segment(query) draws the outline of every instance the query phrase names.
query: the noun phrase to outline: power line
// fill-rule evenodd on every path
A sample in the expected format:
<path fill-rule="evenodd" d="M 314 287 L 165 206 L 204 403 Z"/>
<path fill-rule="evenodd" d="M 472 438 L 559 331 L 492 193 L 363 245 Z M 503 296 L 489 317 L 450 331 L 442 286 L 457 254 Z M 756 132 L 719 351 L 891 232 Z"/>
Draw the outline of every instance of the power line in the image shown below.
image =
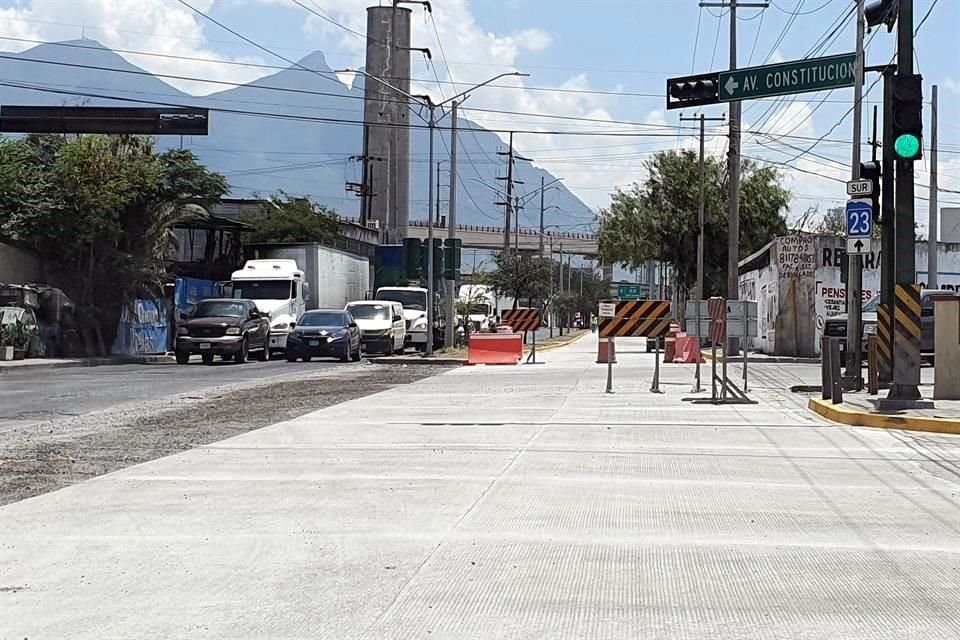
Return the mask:
<path fill-rule="evenodd" d="M 283 60 L 297 67 L 315 74 L 329 81 L 340 83 L 331 79 L 316 71 L 304 66 L 299 63 L 276 52 L 265 46 L 260 44 L 226 25 L 213 18 L 204 12 L 196 8 L 184 0 L 176 0 L 182 5 L 216 25 L 255 47 L 267 53 Z"/>

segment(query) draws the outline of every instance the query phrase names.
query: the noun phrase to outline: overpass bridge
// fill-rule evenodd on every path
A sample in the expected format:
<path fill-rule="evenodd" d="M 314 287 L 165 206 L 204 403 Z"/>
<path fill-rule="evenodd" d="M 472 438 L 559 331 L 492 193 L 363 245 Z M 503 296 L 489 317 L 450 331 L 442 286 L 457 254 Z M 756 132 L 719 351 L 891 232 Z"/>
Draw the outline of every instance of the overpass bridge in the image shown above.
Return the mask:
<path fill-rule="evenodd" d="M 543 237 L 545 251 L 550 251 L 551 245 L 555 253 L 561 250 L 565 253 L 590 257 L 598 255 L 598 235 L 589 233 L 576 233 L 548 230 Z M 500 250 L 503 246 L 504 231 L 502 227 L 471 225 L 457 225 L 457 238 L 461 239 L 465 248 L 489 250 Z M 518 246 L 520 251 L 526 253 L 538 252 L 540 245 L 540 235 L 538 231 L 520 228 L 519 239 L 512 230 L 510 237 L 511 247 Z M 404 231 L 404 236 L 427 240 L 428 229 L 426 221 L 411 221 Z M 446 238 L 447 230 L 446 226 L 434 226 L 434 237 L 439 238 Z"/>

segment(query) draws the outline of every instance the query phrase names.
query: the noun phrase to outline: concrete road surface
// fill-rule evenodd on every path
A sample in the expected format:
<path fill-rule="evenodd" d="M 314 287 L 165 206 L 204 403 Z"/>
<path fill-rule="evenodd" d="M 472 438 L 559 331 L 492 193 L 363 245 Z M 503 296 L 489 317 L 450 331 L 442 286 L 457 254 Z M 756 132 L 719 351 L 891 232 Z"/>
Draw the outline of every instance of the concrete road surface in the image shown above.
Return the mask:
<path fill-rule="evenodd" d="M 597 338 L 589 335 L 571 346 L 545 353 L 546 365 L 464 368 L 0 508 L 0 638 L 272 638 L 508 640 L 676 638 L 931 639 L 960 638 L 960 438 L 837 426 L 823 422 L 768 377 L 753 395 L 758 404 L 716 407 L 688 401 L 692 366 L 665 367 L 661 395 L 649 393 L 652 357 L 624 343 L 614 374 L 614 395 L 604 394 L 606 366 L 594 364 Z"/>

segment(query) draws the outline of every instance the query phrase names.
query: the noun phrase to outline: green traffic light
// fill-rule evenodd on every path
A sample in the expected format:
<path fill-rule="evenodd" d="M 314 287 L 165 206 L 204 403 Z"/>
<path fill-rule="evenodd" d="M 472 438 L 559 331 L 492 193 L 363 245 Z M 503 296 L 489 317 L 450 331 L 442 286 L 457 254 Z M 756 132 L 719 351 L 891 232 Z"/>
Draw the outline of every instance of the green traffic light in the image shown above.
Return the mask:
<path fill-rule="evenodd" d="M 909 160 L 917 158 L 920 153 L 921 142 L 918 136 L 911 134 L 902 134 L 894 141 L 894 148 L 898 157 Z"/>

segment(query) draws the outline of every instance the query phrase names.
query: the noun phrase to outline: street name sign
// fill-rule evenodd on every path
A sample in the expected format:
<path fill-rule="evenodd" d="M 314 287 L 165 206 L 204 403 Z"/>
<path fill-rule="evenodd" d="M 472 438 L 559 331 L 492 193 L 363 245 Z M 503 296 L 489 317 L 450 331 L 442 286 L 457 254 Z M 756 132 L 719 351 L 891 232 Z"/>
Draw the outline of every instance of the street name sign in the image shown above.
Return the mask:
<path fill-rule="evenodd" d="M 871 200 L 861 199 L 852 199 L 847 202 L 846 208 L 847 238 L 870 238 L 873 234 L 873 208 Z"/>
<path fill-rule="evenodd" d="M 611 318 L 615 317 L 616 313 L 616 303 L 612 302 L 599 302 L 599 317 L 604 318 Z"/>
<path fill-rule="evenodd" d="M 849 237 L 846 241 L 846 251 L 848 255 L 863 255 L 870 254 L 872 250 L 872 238 Z"/>
<path fill-rule="evenodd" d="M 719 73 L 719 100 L 723 102 L 753 99 L 771 96 L 811 92 L 853 86 L 855 81 L 856 53 L 850 53 L 820 58 L 794 61 L 770 65 L 740 69 Z"/>
<path fill-rule="evenodd" d="M 873 181 L 870 179 L 860 179 L 856 180 L 847 181 L 847 195 L 857 197 L 868 197 L 873 195 L 874 191 Z"/>

